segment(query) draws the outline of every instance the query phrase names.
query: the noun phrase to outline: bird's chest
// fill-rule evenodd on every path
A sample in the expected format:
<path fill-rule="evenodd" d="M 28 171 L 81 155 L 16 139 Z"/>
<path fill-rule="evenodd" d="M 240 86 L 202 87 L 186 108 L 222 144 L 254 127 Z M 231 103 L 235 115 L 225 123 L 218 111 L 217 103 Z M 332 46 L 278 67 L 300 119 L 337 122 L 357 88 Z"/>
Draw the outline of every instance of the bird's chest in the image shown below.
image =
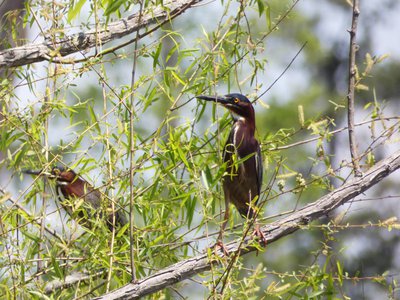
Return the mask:
<path fill-rule="evenodd" d="M 85 202 L 94 208 L 99 208 L 101 205 L 101 195 L 98 190 L 94 190 L 90 186 L 83 182 L 78 179 L 75 182 L 64 185 L 59 185 L 57 186 L 61 192 L 64 197 L 64 202 L 65 206 L 69 204 L 65 202 L 70 202 L 70 205 L 75 205 L 80 206 Z"/>
<path fill-rule="evenodd" d="M 246 174 L 250 172 L 254 163 L 254 155 L 253 155 L 256 151 L 257 145 L 254 140 L 252 133 L 242 124 L 240 122 L 236 122 L 233 127 L 226 143 L 224 151 L 224 161 L 226 164 L 227 172 L 227 176 L 230 176 L 232 181 L 237 181 L 241 182 L 246 181 Z"/>
<path fill-rule="evenodd" d="M 61 192 L 64 197 L 64 198 L 68 199 L 69 198 L 80 198 L 84 196 L 85 194 L 85 185 L 79 182 L 74 182 L 72 183 L 63 183 L 57 184 L 57 187 Z"/>

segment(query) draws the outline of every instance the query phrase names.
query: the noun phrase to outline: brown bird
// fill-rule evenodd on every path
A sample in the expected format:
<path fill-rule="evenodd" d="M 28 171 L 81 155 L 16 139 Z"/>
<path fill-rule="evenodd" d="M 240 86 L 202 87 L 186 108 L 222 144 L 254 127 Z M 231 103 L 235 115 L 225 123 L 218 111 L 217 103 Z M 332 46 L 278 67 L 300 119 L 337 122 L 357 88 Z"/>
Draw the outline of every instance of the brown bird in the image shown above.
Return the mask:
<path fill-rule="evenodd" d="M 222 236 L 229 217 L 229 203 L 233 203 L 243 218 L 252 218 L 255 213 L 255 207 L 259 199 L 263 174 L 262 160 L 260 146 L 254 136 L 255 130 L 255 116 L 254 109 L 248 98 L 240 94 L 235 93 L 222 96 L 207 96 L 201 95 L 196 97 L 203 100 L 219 103 L 231 112 L 234 122 L 223 151 L 223 160 L 226 165 L 226 172 L 223 178 L 223 187 L 225 199 L 225 213 L 217 243 L 223 247 L 222 240 Z M 256 223 L 254 232 L 265 244 L 265 238 Z"/>
<path fill-rule="evenodd" d="M 48 173 L 41 171 L 25 170 L 24 173 L 34 175 L 46 176 L 50 179 L 55 179 L 56 183 L 56 189 L 60 203 L 71 217 L 77 220 L 80 225 L 90 228 L 94 222 L 87 219 L 102 215 L 102 211 L 107 210 L 107 225 L 111 232 L 113 228 L 113 214 L 111 210 L 111 205 L 105 201 L 105 199 L 97 188 L 96 189 L 72 170 L 61 167 L 53 167 L 52 171 Z M 128 223 L 122 209 L 116 209 L 115 214 L 115 223 L 117 227 L 122 227 Z"/>

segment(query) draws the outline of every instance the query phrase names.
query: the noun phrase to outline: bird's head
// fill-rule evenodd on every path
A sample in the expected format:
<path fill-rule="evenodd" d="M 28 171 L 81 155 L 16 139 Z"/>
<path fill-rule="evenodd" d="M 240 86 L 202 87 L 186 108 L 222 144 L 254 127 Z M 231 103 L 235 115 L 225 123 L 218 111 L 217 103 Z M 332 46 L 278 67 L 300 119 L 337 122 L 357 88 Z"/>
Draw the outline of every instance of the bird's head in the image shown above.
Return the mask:
<path fill-rule="evenodd" d="M 73 182 L 77 178 L 77 174 L 72 170 L 71 169 L 67 169 L 61 166 L 56 166 L 54 167 L 53 167 L 50 173 L 43 170 L 36 171 L 34 170 L 24 170 L 23 172 L 27 174 L 40 176 L 44 176 L 50 179 L 55 179 L 59 185 L 66 185 Z"/>
<path fill-rule="evenodd" d="M 55 166 L 54 168 L 53 166 L 51 173 L 56 179 L 58 183 L 65 184 L 71 183 L 76 180 L 77 176 L 77 175 L 73 170 L 64 168 L 64 167 L 59 166 Z"/>
<path fill-rule="evenodd" d="M 237 93 L 231 93 L 233 94 L 228 94 L 224 96 L 210 96 L 200 95 L 195 97 L 202 100 L 216 102 L 222 105 L 226 108 L 230 110 L 234 119 L 237 120 L 243 118 L 249 121 L 254 121 L 254 109 L 251 103 L 247 97 L 241 94 Z"/>

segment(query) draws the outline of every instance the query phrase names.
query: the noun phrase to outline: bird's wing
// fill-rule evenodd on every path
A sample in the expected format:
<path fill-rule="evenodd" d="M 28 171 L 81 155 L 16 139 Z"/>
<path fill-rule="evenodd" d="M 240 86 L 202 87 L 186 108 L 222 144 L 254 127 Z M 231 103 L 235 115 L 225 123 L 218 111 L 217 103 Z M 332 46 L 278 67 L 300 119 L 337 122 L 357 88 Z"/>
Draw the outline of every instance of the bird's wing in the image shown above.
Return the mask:
<path fill-rule="evenodd" d="M 255 154 L 255 159 L 257 180 L 258 194 L 260 194 L 261 190 L 262 181 L 263 177 L 263 162 L 261 152 L 261 148 L 259 144 L 258 143 L 257 151 Z"/>

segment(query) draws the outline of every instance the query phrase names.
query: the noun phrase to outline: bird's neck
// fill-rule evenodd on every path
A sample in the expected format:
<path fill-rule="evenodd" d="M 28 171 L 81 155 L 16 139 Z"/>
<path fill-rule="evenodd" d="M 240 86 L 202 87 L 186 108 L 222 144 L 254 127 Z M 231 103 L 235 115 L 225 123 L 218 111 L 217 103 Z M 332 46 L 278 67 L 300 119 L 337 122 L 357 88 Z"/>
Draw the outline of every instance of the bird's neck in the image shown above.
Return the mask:
<path fill-rule="evenodd" d="M 251 138 L 255 137 L 254 136 L 255 130 L 255 123 L 253 118 L 252 120 L 244 117 L 240 117 L 235 120 L 235 124 L 236 130 L 240 130 L 241 132 L 246 131 L 245 136 Z"/>
<path fill-rule="evenodd" d="M 252 137 L 254 136 L 255 128 L 255 117 L 254 110 L 250 109 L 252 110 L 247 111 L 245 116 L 237 114 L 237 113 L 231 111 L 231 114 L 235 122 L 235 126 L 239 126 L 241 128 L 245 128 L 247 131 L 248 137 Z"/>
<path fill-rule="evenodd" d="M 247 120 L 243 118 L 244 119 L 237 120 L 234 125 L 232 130 L 233 132 L 231 141 L 239 155 L 239 157 L 243 157 L 253 152 L 252 146 L 258 142 L 255 140 L 254 133 L 255 129 L 253 124 L 251 122 L 247 122 Z"/>
<path fill-rule="evenodd" d="M 67 197 L 72 196 L 77 197 L 81 197 L 88 193 L 90 190 L 90 185 L 85 181 L 78 177 L 71 182 L 60 182 L 58 183 L 58 187 L 60 188 L 66 198 Z"/>

